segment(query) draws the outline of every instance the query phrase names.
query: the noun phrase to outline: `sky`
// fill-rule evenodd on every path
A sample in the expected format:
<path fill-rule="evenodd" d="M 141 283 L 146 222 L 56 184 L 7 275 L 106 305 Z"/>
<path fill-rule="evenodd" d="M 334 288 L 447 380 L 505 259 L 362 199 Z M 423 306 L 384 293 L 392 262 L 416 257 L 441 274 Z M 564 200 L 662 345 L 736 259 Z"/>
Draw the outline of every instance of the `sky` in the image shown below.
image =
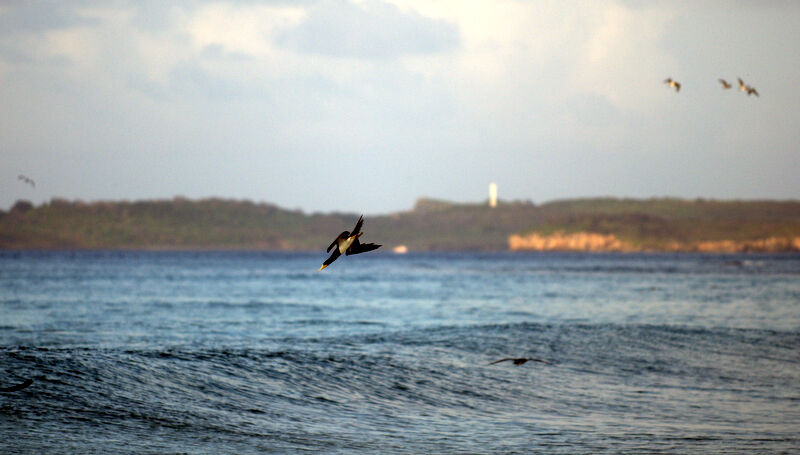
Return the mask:
<path fill-rule="evenodd" d="M 546 201 L 577 197 L 671 197 L 730 199 L 800 199 L 800 1 L 583 1 L 441 0 L 113 1 L 4 1 L 0 2 L 0 208 L 8 209 L 19 198 L 39 204 L 54 198 L 89 201 L 219 197 L 271 203 L 308 212 L 352 212 L 382 214 L 410 209 L 419 196 L 467 203 L 487 200 L 490 181 L 498 184 L 500 200 Z M 759 98 L 738 91 L 737 76 L 758 90 Z M 662 82 L 669 76 L 682 84 L 678 93 Z M 17 178 L 21 174 L 35 180 L 35 187 Z M 724 91 L 718 77 L 735 84 Z"/>

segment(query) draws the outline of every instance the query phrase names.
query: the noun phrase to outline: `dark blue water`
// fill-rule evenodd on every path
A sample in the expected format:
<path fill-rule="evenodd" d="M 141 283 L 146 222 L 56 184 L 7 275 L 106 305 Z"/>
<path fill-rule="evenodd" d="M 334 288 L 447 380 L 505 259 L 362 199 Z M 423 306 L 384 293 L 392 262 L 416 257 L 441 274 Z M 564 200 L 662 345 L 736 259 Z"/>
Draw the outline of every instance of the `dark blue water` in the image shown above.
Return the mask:
<path fill-rule="evenodd" d="M 34 385 L 20 392 L 0 395 L 0 453 L 626 453 L 799 453 L 800 437 L 800 256 L 792 255 L 407 254 L 377 253 L 343 258 L 322 272 L 316 272 L 326 255 L 257 253 L 0 252 L 0 381 L 3 387 L 33 377 Z M 552 363 L 486 365 L 492 360 L 530 355 Z"/>

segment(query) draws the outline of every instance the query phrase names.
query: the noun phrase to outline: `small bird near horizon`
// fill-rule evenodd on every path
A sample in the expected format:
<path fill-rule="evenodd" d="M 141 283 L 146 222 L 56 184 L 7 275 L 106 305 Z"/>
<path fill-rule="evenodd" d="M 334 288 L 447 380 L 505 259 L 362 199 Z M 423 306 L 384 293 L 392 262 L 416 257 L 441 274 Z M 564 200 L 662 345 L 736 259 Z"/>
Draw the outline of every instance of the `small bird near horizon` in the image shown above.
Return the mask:
<path fill-rule="evenodd" d="M 34 188 L 35 188 L 35 181 L 32 179 L 24 175 L 20 174 L 19 176 L 18 174 L 18 180 L 20 180 L 30 185 Z"/>
<path fill-rule="evenodd" d="M 515 365 L 521 365 L 529 361 L 537 362 L 545 364 L 552 364 L 549 362 L 541 359 L 533 358 L 504 358 L 490 363 L 487 365 L 492 365 L 503 362 L 507 361 L 511 361 Z"/>
<path fill-rule="evenodd" d="M 720 78 L 720 79 L 717 80 L 722 84 L 723 88 L 723 89 L 727 90 L 731 88 L 733 86 L 725 80 Z"/>
<path fill-rule="evenodd" d="M 755 88 L 750 86 L 747 86 L 747 92 L 748 96 L 755 94 L 757 97 L 760 97 L 759 94 Z"/>
<path fill-rule="evenodd" d="M 356 224 L 352 232 L 344 231 L 337 236 L 327 249 L 326 252 L 333 251 L 330 257 L 324 262 L 318 271 L 321 271 L 327 267 L 333 262 L 342 254 L 350 255 L 363 253 L 374 250 L 382 246 L 374 243 L 360 243 L 358 239 L 362 235 L 361 228 L 363 225 L 363 215 L 361 215 Z"/>
<path fill-rule="evenodd" d="M 676 93 L 680 91 L 681 85 L 680 83 L 676 81 L 671 78 L 664 79 L 664 83 L 669 85 L 671 88 L 675 88 L 676 92 Z"/>
<path fill-rule="evenodd" d="M 745 92 L 747 91 L 747 87 L 741 78 L 736 78 L 738 79 L 739 87 L 740 91 Z"/>

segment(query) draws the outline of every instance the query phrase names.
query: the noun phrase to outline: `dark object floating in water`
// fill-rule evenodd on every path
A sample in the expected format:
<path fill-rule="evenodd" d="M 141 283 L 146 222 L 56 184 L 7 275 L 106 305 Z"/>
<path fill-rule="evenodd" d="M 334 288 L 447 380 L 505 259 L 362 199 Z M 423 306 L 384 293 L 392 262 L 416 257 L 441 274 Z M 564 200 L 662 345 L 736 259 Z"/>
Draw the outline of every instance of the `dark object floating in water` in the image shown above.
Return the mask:
<path fill-rule="evenodd" d="M 4 388 L 0 388 L 0 392 L 7 393 L 15 392 L 20 391 L 28 387 L 33 384 L 33 379 L 30 379 L 30 378 L 19 384 L 10 387 Z"/>
<path fill-rule="evenodd" d="M 512 361 L 514 365 L 521 365 L 529 361 L 537 362 L 547 364 L 552 364 L 549 362 L 541 359 L 533 358 L 505 358 L 489 363 L 489 365 L 493 365 L 501 362 L 508 361 Z"/>
<path fill-rule="evenodd" d="M 364 233 L 360 231 L 363 224 L 363 215 L 361 215 L 356 224 L 352 232 L 344 231 L 338 235 L 336 239 L 330 244 L 326 251 L 330 251 L 333 247 L 333 252 L 329 258 L 324 262 L 319 271 L 323 270 L 333 262 L 342 254 L 350 255 L 363 253 L 374 250 L 382 245 L 371 243 L 361 244 L 358 239 Z"/>

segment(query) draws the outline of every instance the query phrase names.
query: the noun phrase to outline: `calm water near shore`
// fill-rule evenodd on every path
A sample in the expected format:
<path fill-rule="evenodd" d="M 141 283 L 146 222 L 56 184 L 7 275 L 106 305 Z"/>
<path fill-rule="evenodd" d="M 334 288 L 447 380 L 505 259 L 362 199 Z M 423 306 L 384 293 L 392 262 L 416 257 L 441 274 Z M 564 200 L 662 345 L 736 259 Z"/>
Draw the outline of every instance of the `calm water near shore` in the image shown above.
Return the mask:
<path fill-rule="evenodd" d="M 12 394 L 0 394 L 0 453 L 565 453 L 799 453 L 800 442 L 800 255 L 600 254 L 509 254 L 435 253 L 396 255 L 380 252 L 342 258 L 323 272 L 316 272 L 326 255 L 246 252 L 0 252 L 0 387 L 34 378 L 33 386 Z M 486 365 L 502 357 L 545 358 L 550 364 Z"/>

